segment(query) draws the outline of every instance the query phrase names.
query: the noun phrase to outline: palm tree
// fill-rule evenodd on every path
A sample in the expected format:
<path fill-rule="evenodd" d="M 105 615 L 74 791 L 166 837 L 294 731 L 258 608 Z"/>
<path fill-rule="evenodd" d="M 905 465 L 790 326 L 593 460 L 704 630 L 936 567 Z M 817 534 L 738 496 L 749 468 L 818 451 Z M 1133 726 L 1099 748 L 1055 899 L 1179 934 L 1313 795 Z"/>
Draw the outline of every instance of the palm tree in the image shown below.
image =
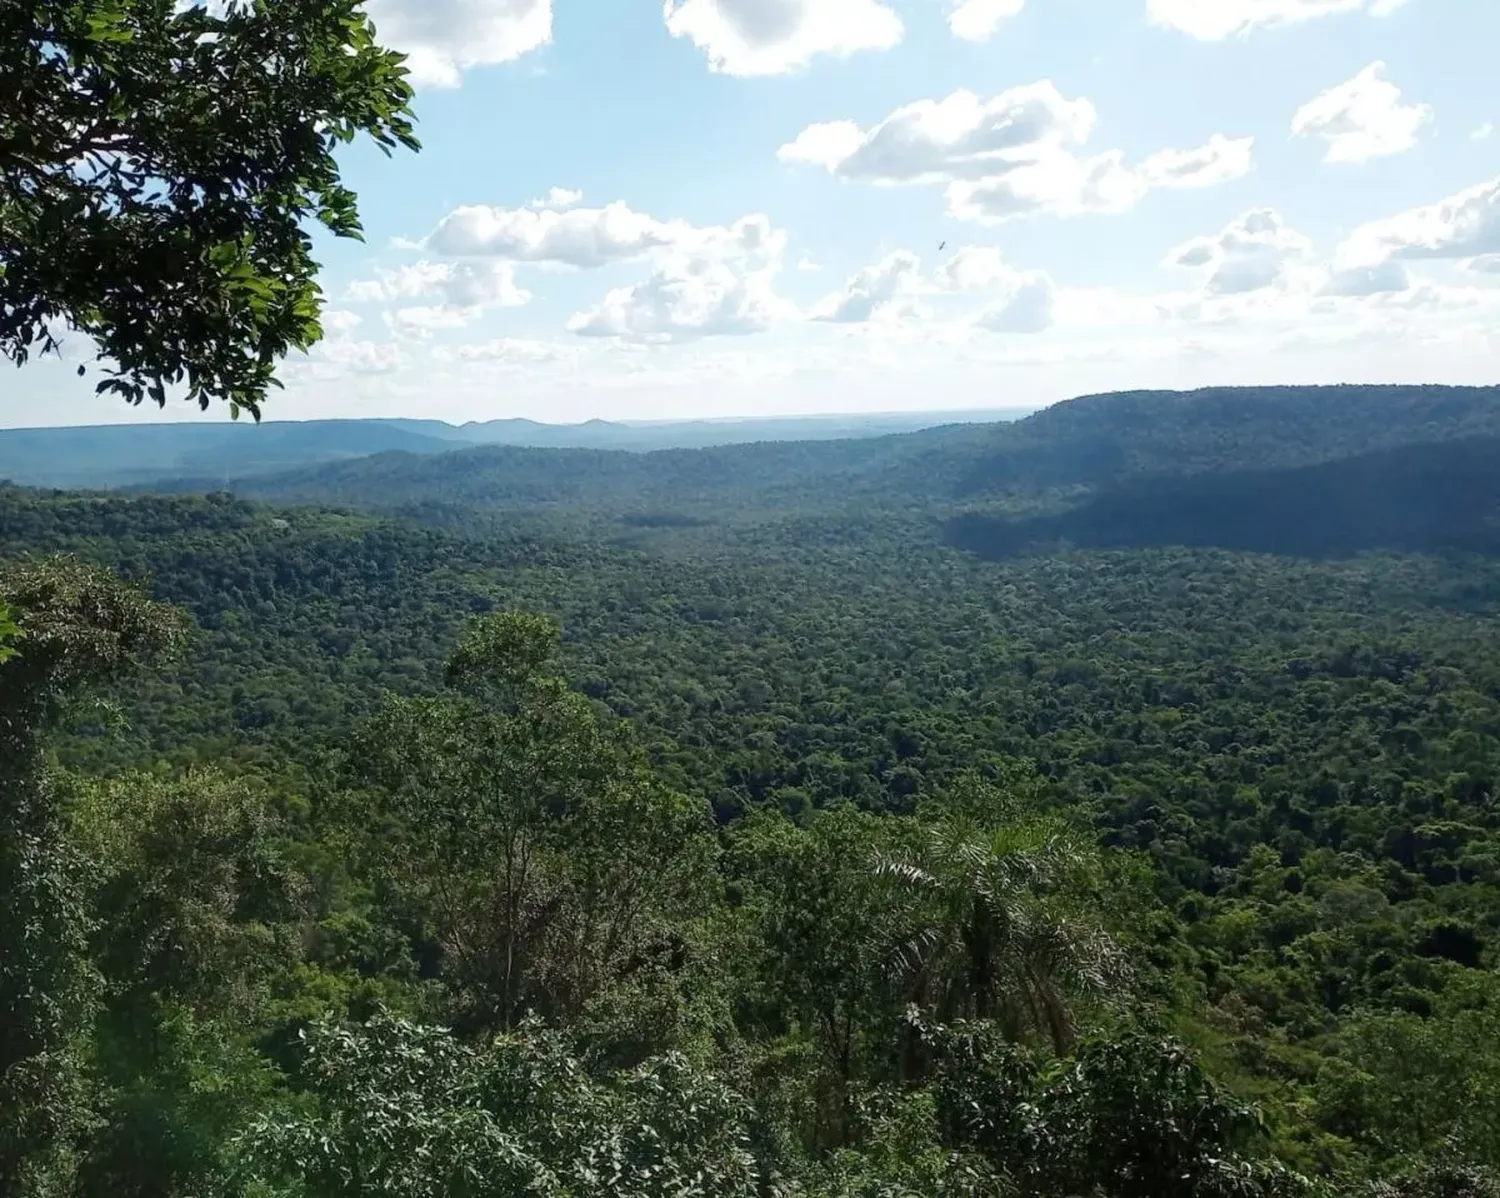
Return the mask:
<path fill-rule="evenodd" d="M 908 891 L 910 905 L 909 933 L 894 947 L 893 960 L 905 979 L 910 1003 L 943 1023 L 965 1018 L 994 1020 L 1015 1040 L 1040 1032 L 1061 1053 L 1074 1039 L 1069 999 L 1103 993 L 1124 978 L 1120 954 L 1091 911 L 1090 892 L 1099 870 L 1098 854 L 1055 819 L 1033 818 L 999 827 L 986 827 L 968 814 L 948 812 L 930 822 L 918 847 L 903 856 L 879 859 L 876 872 Z"/>

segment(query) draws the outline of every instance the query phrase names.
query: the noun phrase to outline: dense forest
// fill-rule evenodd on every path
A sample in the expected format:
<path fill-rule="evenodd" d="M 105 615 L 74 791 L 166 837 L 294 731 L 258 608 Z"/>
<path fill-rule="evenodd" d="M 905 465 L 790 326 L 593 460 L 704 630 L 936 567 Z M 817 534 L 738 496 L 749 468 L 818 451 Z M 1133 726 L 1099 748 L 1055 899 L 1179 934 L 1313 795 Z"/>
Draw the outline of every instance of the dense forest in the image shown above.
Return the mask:
<path fill-rule="evenodd" d="M 1087 397 L 1016 423 L 853 440 L 629 453 L 501 447 L 372 456 L 258 476 L 203 495 L 189 481 L 131 495 L 0 487 L 0 890 L 0 1193 L 206 1195 L 1018 1195 L 1126 1198 L 1494 1198 L 1500 1174 L 1500 390 L 1290 388 Z"/>

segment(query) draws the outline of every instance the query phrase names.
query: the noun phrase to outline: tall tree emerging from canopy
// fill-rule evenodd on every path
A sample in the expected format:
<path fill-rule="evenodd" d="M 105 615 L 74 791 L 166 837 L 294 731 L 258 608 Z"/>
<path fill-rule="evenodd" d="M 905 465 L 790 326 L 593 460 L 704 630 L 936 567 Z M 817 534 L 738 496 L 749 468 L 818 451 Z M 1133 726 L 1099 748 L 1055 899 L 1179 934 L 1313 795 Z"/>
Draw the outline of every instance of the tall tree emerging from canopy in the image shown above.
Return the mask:
<path fill-rule="evenodd" d="M 257 417 L 279 359 L 320 339 L 320 298 L 307 223 L 313 217 L 338 236 L 361 236 L 354 194 L 342 184 L 332 151 L 363 132 L 388 152 L 396 144 L 415 149 L 402 56 L 380 48 L 359 0 L 231 0 L 183 5 L 173 0 L 12 0 L 0 7 L 0 351 L 17 363 L 58 348 L 58 337 L 72 329 L 93 340 L 105 376 L 96 386 L 138 404 L 148 397 L 163 405 L 167 386 L 181 386 L 203 408 L 218 398 Z"/>
<path fill-rule="evenodd" d="M 66 1135 L 81 1113 L 70 1051 L 89 1004 L 85 917 L 64 846 L 62 813 L 44 767 L 42 734 L 60 718 L 70 697 L 81 688 L 119 673 L 141 655 L 170 648 L 181 627 L 173 614 L 105 572 L 65 560 L 19 565 L 0 573 L 0 596 L 19 614 L 26 650 L 0 665 L 0 1194 L 35 1193 L 55 1160 Z"/>

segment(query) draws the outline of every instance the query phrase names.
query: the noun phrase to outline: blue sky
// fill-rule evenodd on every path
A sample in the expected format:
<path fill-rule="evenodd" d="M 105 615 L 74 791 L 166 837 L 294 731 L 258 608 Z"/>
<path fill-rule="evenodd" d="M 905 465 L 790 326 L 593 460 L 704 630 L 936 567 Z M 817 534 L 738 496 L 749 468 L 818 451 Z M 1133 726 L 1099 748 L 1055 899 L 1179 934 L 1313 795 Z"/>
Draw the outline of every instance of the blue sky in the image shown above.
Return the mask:
<path fill-rule="evenodd" d="M 424 151 L 416 156 L 350 150 L 345 172 L 360 195 L 368 242 L 321 244 L 330 337 L 308 357 L 288 363 L 267 414 L 277 418 L 376 415 L 569 420 L 1039 405 L 1086 391 L 1225 383 L 1377 381 L 1494 382 L 1500 347 L 1500 97 L 1493 73 L 1500 3 L 1469 0 L 666 0 L 370 0 L 382 36 L 411 55 Z M 9 376 L 0 397 L 2 425 L 152 418 L 95 398 L 67 364 L 43 363 Z"/>

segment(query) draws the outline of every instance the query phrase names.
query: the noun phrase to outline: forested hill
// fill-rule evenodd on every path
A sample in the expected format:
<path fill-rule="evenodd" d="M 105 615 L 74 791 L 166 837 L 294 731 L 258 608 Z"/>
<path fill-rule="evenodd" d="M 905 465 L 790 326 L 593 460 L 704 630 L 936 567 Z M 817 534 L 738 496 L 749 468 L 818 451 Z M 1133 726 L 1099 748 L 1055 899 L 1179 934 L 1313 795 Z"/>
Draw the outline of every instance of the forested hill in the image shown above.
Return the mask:
<path fill-rule="evenodd" d="M 1500 435 L 1500 388 L 1382 387 L 1216 389 L 1186 393 L 1138 392 L 1082 397 L 1013 423 L 945 427 L 863 440 L 753 444 L 637 455 L 597 450 L 546 450 L 486 446 L 434 456 L 389 453 L 232 482 L 237 494 L 286 502 L 333 502 L 373 507 L 443 504 L 511 509 L 558 507 L 616 512 L 722 513 L 728 506 L 789 509 L 948 504 L 1032 496 L 1067 497 L 1136 477 L 1303 467 L 1408 446 Z M 211 489 L 201 478 L 169 485 L 169 489 Z"/>
<path fill-rule="evenodd" d="M 230 479 L 287 470 L 385 452 L 432 454 L 478 445 L 608 449 L 639 452 L 675 447 L 701 447 L 762 441 L 835 440 L 907 432 L 953 422 L 1010 420 L 1031 409 L 998 409 L 988 412 L 843 415 L 725 420 L 688 420 L 624 423 L 596 419 L 577 424 L 553 424 L 518 418 L 451 424 L 435 419 L 379 419 L 270 420 L 265 422 L 163 421 L 88 427 L 0 429 L 0 479 L 27 485 L 91 488 L 134 487 L 170 476 L 200 478 L 206 486 L 220 486 Z"/>

